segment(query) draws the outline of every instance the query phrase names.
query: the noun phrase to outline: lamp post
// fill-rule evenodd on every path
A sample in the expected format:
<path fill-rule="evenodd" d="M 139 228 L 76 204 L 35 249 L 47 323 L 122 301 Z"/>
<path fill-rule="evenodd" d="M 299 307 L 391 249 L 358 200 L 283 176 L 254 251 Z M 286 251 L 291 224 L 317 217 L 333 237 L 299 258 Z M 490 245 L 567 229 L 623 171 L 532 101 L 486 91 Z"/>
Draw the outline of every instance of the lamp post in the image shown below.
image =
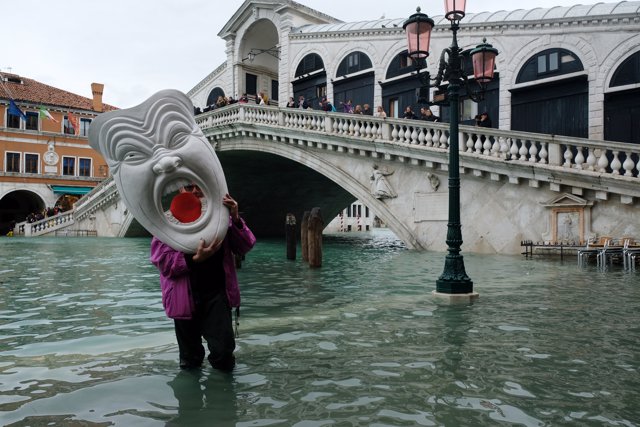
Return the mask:
<path fill-rule="evenodd" d="M 468 85 L 467 74 L 465 73 L 463 59 L 470 55 L 474 68 L 474 78 L 480 84 L 481 94 L 486 84 L 493 79 L 495 60 L 498 51 L 484 42 L 473 50 L 462 51 L 457 42 L 457 33 L 460 27 L 460 21 L 465 15 L 466 0 L 445 0 L 446 16 L 450 23 L 453 38 L 451 46 L 442 52 L 437 75 L 434 86 L 439 87 L 442 81 L 447 81 L 447 101 L 450 108 L 449 148 L 449 196 L 447 234 L 446 241 L 448 249 L 443 273 L 436 282 L 436 293 L 448 295 L 473 294 L 473 282 L 466 274 L 463 257 L 460 253 L 462 242 L 460 211 L 459 143 L 459 111 L 460 89 L 463 84 Z M 417 12 L 406 20 L 403 27 L 407 36 L 408 48 L 408 55 L 417 62 L 429 56 L 429 44 L 434 21 L 417 8 Z M 482 95 L 473 94 L 471 90 L 467 90 L 470 96 L 476 103 Z"/>

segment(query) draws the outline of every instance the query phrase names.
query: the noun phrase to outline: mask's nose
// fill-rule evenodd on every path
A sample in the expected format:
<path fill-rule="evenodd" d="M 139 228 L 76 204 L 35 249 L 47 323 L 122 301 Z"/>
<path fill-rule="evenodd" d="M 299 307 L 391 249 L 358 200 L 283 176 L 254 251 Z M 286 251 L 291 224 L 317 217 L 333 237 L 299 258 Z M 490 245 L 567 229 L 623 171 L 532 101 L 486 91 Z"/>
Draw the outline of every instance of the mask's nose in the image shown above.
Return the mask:
<path fill-rule="evenodd" d="M 180 157 L 174 156 L 164 156 L 159 159 L 154 165 L 152 169 L 157 174 L 169 173 L 174 172 L 180 165 L 181 167 L 182 161 Z"/>

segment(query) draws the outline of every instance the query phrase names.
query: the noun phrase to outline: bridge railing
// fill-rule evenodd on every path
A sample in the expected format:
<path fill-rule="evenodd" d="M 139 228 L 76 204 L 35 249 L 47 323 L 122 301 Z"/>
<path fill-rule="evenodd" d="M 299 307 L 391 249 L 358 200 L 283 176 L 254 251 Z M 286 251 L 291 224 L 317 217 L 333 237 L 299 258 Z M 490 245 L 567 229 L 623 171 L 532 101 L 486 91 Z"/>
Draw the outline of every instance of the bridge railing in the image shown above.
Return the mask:
<path fill-rule="evenodd" d="M 114 181 L 111 176 L 103 181 L 75 203 L 74 207 L 75 213 L 75 219 L 79 221 L 90 215 L 98 209 L 102 208 L 115 201 L 118 197 L 117 189 Z"/>
<path fill-rule="evenodd" d="M 47 217 L 31 223 L 24 221 L 26 222 L 17 223 L 14 230 L 15 235 L 31 236 L 33 237 L 42 235 L 53 232 L 56 230 L 67 227 L 75 222 L 74 219 L 74 210 L 69 210 L 51 217 Z"/>
<path fill-rule="evenodd" d="M 468 126 L 462 125 L 459 132 L 459 148 L 461 152 L 501 161 L 523 162 L 528 165 L 550 165 L 581 172 L 616 175 L 638 178 L 640 170 L 640 146 L 634 144 L 525 132 Z M 203 130 L 238 123 L 262 125 L 322 133 L 326 135 L 381 142 L 388 142 L 418 146 L 436 150 L 449 149 L 449 123 L 376 117 L 311 110 L 305 110 L 239 103 L 198 115 L 195 120 Z"/>

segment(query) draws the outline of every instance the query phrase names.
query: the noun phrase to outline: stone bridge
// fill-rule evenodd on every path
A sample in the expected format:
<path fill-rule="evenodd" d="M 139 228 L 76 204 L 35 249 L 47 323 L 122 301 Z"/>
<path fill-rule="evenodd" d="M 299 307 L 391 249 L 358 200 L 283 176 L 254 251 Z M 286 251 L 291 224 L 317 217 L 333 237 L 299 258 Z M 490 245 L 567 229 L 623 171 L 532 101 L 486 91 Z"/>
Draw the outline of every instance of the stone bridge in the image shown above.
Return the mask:
<path fill-rule="evenodd" d="M 304 211 L 319 206 L 327 222 L 356 198 L 361 200 L 401 239 L 412 249 L 444 250 L 448 207 L 448 124 L 273 107 L 248 104 L 236 104 L 197 116 L 196 121 L 215 148 L 225 171 L 231 194 L 238 199 L 245 218 L 260 236 L 283 235 L 286 214 L 292 212 L 300 221 Z M 460 126 L 461 219 L 463 228 L 463 251 L 487 253 L 521 253 L 520 240 L 580 243 L 596 235 L 640 237 L 640 223 L 638 214 L 640 146 L 629 144 L 464 126 Z M 114 185 L 109 180 L 77 203 L 74 225 L 82 229 L 96 228 L 99 235 L 128 236 L 143 232 L 119 201 Z M 386 197 L 375 194 L 374 171 L 383 173 L 392 194 Z"/>

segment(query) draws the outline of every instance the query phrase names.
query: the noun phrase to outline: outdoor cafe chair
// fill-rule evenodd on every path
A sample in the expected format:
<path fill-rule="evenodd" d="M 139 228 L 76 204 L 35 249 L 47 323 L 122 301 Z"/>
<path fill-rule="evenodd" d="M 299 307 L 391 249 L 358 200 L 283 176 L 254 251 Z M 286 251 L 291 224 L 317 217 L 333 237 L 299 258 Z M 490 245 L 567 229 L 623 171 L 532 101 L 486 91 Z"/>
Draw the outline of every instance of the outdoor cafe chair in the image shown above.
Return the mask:
<path fill-rule="evenodd" d="M 635 270 L 635 263 L 636 257 L 640 252 L 640 245 L 637 245 L 633 239 L 629 238 L 625 238 L 625 242 L 623 248 L 623 265 L 625 270 Z"/>
<path fill-rule="evenodd" d="M 588 240 L 585 248 L 578 250 L 578 266 L 584 266 L 587 264 L 590 257 L 595 256 L 597 257 L 599 252 L 611 238 L 607 236 L 601 236 L 601 237 Z"/>
<path fill-rule="evenodd" d="M 598 250 L 597 257 L 597 263 L 598 267 L 604 268 L 608 263 L 613 263 L 614 258 L 622 257 L 623 253 L 623 246 L 618 245 L 614 245 L 613 239 L 610 239 L 605 242 L 604 247 Z"/>

